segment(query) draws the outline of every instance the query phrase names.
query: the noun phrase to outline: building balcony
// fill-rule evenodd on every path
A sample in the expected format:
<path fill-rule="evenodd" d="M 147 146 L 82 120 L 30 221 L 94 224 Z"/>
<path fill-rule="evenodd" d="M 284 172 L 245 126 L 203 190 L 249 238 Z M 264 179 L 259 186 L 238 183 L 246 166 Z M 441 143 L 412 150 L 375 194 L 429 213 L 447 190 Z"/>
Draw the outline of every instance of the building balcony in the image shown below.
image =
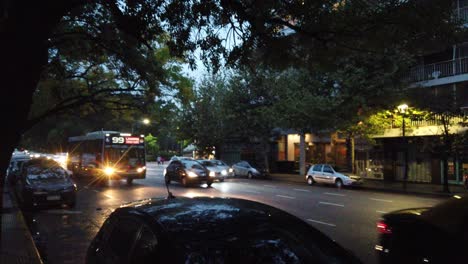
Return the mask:
<path fill-rule="evenodd" d="M 419 119 L 413 120 L 409 119 L 405 119 L 405 137 L 420 136 L 433 136 L 442 135 L 444 132 L 444 124 L 442 115 L 436 115 L 432 117 L 425 119 Z M 463 124 L 466 124 L 468 116 L 462 115 L 450 117 L 446 122 L 449 126 L 449 133 L 456 134 L 464 132 L 468 130 L 468 128 Z M 374 138 L 382 138 L 403 137 L 403 132 L 401 122 L 392 122 L 390 126 L 380 133 L 372 136 Z"/>
<path fill-rule="evenodd" d="M 427 87 L 446 84 L 468 81 L 468 57 L 465 57 L 426 65 L 419 65 L 414 67 L 409 70 L 404 79 L 411 83 L 410 87 L 421 87 L 419 86 Z"/>

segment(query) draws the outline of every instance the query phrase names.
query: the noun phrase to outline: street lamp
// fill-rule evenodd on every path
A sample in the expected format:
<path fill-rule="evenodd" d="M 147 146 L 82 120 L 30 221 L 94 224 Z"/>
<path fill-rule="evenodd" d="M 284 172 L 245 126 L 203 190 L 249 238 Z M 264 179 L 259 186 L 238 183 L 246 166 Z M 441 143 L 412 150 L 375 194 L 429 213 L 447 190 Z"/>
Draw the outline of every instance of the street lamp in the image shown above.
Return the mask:
<path fill-rule="evenodd" d="M 134 132 L 136 124 L 137 125 L 141 123 L 145 124 L 143 125 L 148 125 L 150 124 L 150 120 L 147 118 L 145 118 L 139 121 L 134 122 L 132 125 L 132 135 Z"/>
<path fill-rule="evenodd" d="M 405 132 L 405 115 L 407 111 L 408 107 L 408 105 L 406 104 L 402 104 L 397 107 L 398 111 L 402 114 L 402 135 L 404 147 L 404 188 L 406 191 L 406 184 L 408 177 L 408 153 L 407 149 L 408 147 L 406 143 Z"/>

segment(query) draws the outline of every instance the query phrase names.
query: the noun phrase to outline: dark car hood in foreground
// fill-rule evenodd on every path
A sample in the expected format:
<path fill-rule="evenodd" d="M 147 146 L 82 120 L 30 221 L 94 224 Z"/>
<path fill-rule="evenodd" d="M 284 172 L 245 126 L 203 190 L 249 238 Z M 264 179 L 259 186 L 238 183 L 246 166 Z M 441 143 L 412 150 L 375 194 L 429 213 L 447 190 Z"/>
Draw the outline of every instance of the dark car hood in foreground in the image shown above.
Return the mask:
<path fill-rule="evenodd" d="M 354 256 L 317 230 L 298 218 L 278 209 L 259 203 L 242 199 L 197 197 L 195 198 L 179 198 L 163 200 L 149 200 L 130 204 L 125 208 L 118 209 L 147 213 L 156 220 L 168 234 L 169 238 L 176 248 L 183 252 L 181 257 L 190 262 L 195 262 L 209 253 L 211 258 L 214 253 L 216 263 L 221 262 L 234 263 L 241 261 L 260 263 L 268 262 L 283 263 L 360 263 Z"/>

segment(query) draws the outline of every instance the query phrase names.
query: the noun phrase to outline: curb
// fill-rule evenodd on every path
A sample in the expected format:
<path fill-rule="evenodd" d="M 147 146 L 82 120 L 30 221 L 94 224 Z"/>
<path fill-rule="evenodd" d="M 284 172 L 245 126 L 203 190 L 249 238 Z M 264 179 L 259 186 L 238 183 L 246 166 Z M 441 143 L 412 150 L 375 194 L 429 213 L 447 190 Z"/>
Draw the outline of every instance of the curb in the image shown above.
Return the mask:
<path fill-rule="evenodd" d="M 30 252 L 31 254 L 27 259 L 27 263 L 38 264 L 44 264 L 38 249 L 35 243 L 31 233 L 26 223 L 22 210 L 19 208 L 18 203 L 15 196 L 12 192 L 10 186 L 9 187 L 7 183 L 6 185 L 5 183 L 3 192 L 5 192 L 9 197 L 11 201 L 12 206 L 16 209 L 16 214 L 19 226 L 22 227 L 26 238 L 30 244 L 32 248 L 29 248 L 34 252 Z M 21 255 L 21 260 L 25 260 L 23 255 L 22 257 Z M 3 250 L 2 248 L 2 254 L 4 251 Z M 1 215 L 0 215 L 1 218 L 3 216 Z M 1 236 L 0 239 L 2 239 Z"/>
<path fill-rule="evenodd" d="M 376 191 L 380 192 L 393 193 L 413 195 L 437 196 L 444 197 L 452 197 L 453 195 L 460 194 L 466 194 L 463 192 L 455 192 L 445 193 L 441 191 L 439 192 L 430 192 L 418 191 L 393 189 L 391 188 L 375 187 L 365 186 L 365 182 L 363 185 L 351 187 L 351 189 L 361 190 L 368 191 Z M 296 180 L 292 180 L 285 178 L 281 176 L 277 176 L 271 177 L 270 175 L 270 179 L 274 181 L 288 182 L 293 183 L 302 184 L 306 184 L 305 180 L 303 181 Z M 299 174 L 298 177 L 299 179 Z M 468 190 L 467 193 L 468 195 Z"/>

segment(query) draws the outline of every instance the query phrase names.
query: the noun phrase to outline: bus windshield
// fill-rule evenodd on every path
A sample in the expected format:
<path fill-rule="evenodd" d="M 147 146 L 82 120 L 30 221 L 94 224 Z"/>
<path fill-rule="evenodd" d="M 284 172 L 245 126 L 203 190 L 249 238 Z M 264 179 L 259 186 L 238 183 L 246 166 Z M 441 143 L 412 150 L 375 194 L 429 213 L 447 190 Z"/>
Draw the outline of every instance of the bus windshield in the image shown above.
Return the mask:
<path fill-rule="evenodd" d="M 121 148 L 107 148 L 106 150 L 107 162 L 113 164 L 122 166 L 126 166 L 135 167 L 144 165 L 145 163 L 144 149 L 131 146 L 125 148 L 119 147 Z"/>

